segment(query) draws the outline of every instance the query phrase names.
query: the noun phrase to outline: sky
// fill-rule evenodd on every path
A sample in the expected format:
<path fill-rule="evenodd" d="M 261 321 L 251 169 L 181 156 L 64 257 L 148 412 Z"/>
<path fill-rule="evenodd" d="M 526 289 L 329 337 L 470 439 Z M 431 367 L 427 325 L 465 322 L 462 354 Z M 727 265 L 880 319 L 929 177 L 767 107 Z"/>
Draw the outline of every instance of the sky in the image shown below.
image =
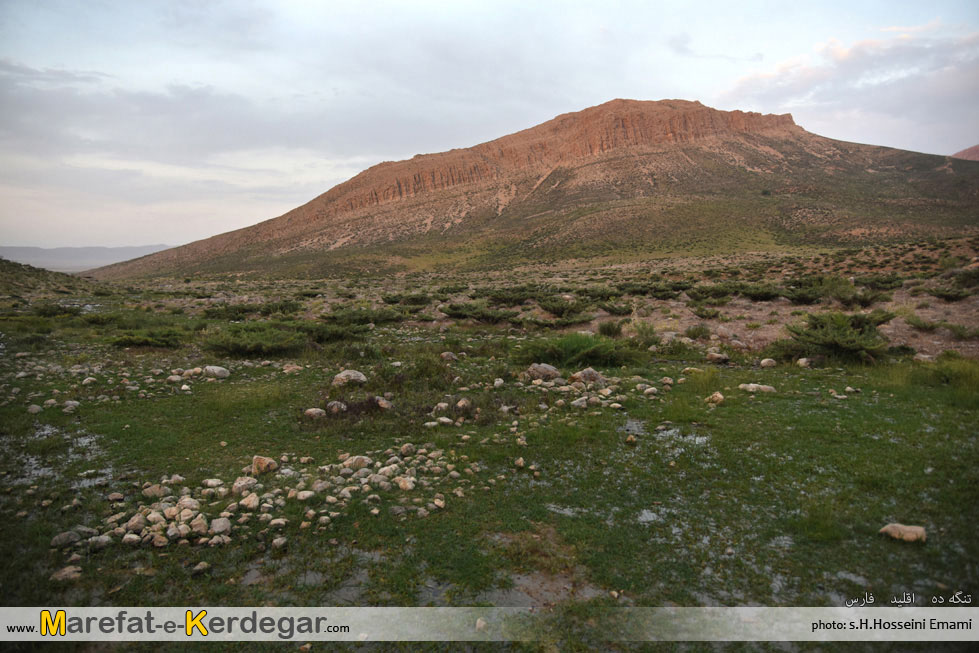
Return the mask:
<path fill-rule="evenodd" d="M 838 139 L 947 155 L 979 143 L 979 1 L 960 1 L 678 2 L 472 1 L 373 1 L 129 0 L 0 0 L 0 245 L 41 247 L 182 244 L 279 216 L 376 163 L 484 142 L 616 98 L 698 100 L 717 109 L 788 113 L 807 131 Z"/>

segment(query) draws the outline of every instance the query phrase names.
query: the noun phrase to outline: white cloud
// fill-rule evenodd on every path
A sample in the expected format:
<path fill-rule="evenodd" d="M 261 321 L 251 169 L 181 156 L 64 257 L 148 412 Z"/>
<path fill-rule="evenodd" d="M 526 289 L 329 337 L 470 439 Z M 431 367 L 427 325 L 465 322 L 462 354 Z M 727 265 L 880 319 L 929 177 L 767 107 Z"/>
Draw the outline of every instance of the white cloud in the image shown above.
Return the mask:
<path fill-rule="evenodd" d="M 979 124 L 974 109 L 979 103 L 979 34 L 960 36 L 901 36 L 859 41 L 848 45 L 832 39 L 816 47 L 814 52 L 777 65 L 774 69 L 742 77 L 721 97 L 725 103 L 768 111 L 792 111 L 803 126 L 829 136 L 938 153 L 951 153 L 979 141 Z"/>

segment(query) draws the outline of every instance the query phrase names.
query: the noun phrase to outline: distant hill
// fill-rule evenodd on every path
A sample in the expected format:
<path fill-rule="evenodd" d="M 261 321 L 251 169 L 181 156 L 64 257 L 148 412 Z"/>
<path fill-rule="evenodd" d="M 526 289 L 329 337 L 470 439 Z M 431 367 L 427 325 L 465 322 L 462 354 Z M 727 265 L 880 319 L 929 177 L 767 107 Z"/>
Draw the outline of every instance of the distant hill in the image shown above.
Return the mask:
<path fill-rule="evenodd" d="M 9 260 L 51 270 L 69 273 L 78 272 L 155 253 L 170 248 L 166 245 L 149 245 L 147 246 L 115 247 L 72 247 L 52 248 L 0 246 L 0 256 Z"/>
<path fill-rule="evenodd" d="M 956 158 L 970 160 L 975 161 L 979 161 L 979 145 L 976 145 L 956 153 L 956 154 L 951 155 Z"/>
<path fill-rule="evenodd" d="M 4 300 L 79 293 L 91 293 L 101 285 L 88 279 L 36 267 L 0 258 L 0 303 Z"/>
<path fill-rule="evenodd" d="M 798 127 L 790 116 L 715 110 L 698 102 L 615 100 L 473 147 L 378 164 L 278 218 L 92 272 L 97 278 L 251 272 L 279 276 L 318 276 L 337 272 L 409 270 L 442 267 L 477 269 L 582 258 L 620 260 L 679 254 L 706 254 L 779 249 L 799 245 L 823 247 L 956 235 L 979 230 L 979 162 L 826 139 Z"/>

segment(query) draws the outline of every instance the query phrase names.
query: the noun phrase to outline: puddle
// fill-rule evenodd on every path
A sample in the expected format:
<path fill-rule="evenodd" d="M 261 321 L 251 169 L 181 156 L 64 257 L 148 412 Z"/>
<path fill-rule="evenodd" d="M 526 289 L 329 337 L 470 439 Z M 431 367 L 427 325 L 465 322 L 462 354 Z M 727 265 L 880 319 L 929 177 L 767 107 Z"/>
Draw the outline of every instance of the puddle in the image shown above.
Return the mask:
<path fill-rule="evenodd" d="M 52 479 L 64 476 L 64 470 L 73 463 L 84 460 L 97 463 L 102 454 L 96 435 L 81 431 L 74 433 L 67 433 L 52 425 L 42 424 L 37 427 L 28 442 L 36 442 L 59 436 L 68 444 L 67 452 L 57 452 L 49 456 L 21 453 L 12 456 L 17 460 L 16 471 L 6 479 L 13 485 L 29 485 L 43 479 Z M 88 469 L 67 480 L 71 489 L 79 489 L 108 484 L 116 475 L 115 470 L 110 466 Z"/>

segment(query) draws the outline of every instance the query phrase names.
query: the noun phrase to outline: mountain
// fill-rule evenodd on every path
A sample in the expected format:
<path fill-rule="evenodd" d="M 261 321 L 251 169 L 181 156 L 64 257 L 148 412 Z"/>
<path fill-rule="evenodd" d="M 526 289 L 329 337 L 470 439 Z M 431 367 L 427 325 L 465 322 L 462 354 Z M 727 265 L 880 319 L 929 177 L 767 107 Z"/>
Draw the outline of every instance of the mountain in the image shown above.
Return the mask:
<path fill-rule="evenodd" d="M 70 247 L 52 248 L 0 246 L 0 257 L 33 266 L 61 272 L 77 272 L 114 263 L 128 260 L 167 249 L 168 245 L 150 245 L 148 246 L 114 247 Z"/>
<path fill-rule="evenodd" d="M 979 145 L 976 145 L 951 155 L 955 158 L 968 160 L 975 161 L 979 161 Z"/>
<path fill-rule="evenodd" d="M 5 305 L 12 300 L 20 300 L 26 298 L 54 297 L 68 295 L 89 294 L 105 289 L 95 282 L 75 276 L 36 267 L 0 258 L 0 305 Z"/>
<path fill-rule="evenodd" d="M 583 257 L 621 258 L 776 249 L 797 245 L 827 246 L 935 235 L 953 235 L 979 227 L 979 164 L 957 159 L 832 140 L 809 133 L 795 124 L 791 116 L 714 110 L 697 102 L 615 100 L 473 147 L 378 164 L 282 216 L 258 224 L 92 272 L 98 278 L 206 273 L 251 272 L 283 276 L 318 276 L 338 271 L 417 269 L 435 266 L 488 267 Z"/>

